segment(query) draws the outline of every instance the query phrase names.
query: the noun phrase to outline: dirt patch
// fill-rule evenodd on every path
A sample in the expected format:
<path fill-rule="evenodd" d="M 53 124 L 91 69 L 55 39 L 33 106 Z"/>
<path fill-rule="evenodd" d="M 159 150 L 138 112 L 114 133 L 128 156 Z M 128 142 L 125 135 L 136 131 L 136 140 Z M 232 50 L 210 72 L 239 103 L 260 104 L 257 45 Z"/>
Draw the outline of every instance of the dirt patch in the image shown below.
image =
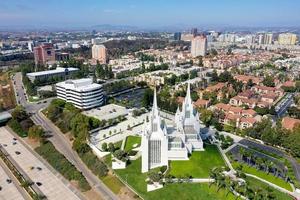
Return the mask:
<path fill-rule="evenodd" d="M 27 137 L 23 139 L 25 140 L 25 141 L 28 145 L 32 146 L 30 147 L 34 149 L 40 146 L 40 142 L 38 140 L 30 139 Z"/>
<path fill-rule="evenodd" d="M 119 191 L 118 197 L 123 200 L 127 200 L 140 199 L 138 196 L 126 187 L 122 187 L 120 193 Z"/>
<path fill-rule="evenodd" d="M 8 73 L 6 73 L 0 72 L 0 111 L 3 110 L 11 109 L 15 107 L 16 103 L 14 91 L 12 83 Z"/>
<path fill-rule="evenodd" d="M 90 190 L 85 192 L 83 192 L 83 195 L 89 200 L 103 200 L 103 198 L 101 197 L 99 193 L 98 193 L 93 189 Z"/>

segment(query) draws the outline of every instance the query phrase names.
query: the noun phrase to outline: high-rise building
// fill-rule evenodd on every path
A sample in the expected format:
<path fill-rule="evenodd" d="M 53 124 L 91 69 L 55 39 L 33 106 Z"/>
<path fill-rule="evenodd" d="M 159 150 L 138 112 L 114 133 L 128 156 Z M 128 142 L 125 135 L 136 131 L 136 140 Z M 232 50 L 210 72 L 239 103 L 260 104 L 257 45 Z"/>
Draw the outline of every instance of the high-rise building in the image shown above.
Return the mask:
<path fill-rule="evenodd" d="M 254 44 L 255 42 L 255 36 L 253 35 L 247 35 L 245 39 L 246 39 L 246 43 L 249 44 Z"/>
<path fill-rule="evenodd" d="M 53 45 L 50 43 L 45 43 L 36 47 L 34 47 L 34 54 L 35 62 L 36 66 L 38 64 L 46 65 L 45 64 L 50 61 L 55 61 L 55 51 Z"/>
<path fill-rule="evenodd" d="M 263 44 L 264 39 L 264 35 L 262 34 L 261 33 L 258 37 L 258 44 Z"/>
<path fill-rule="evenodd" d="M 197 36 L 192 39 L 191 44 L 191 53 L 192 57 L 203 56 L 205 56 L 207 49 L 207 38 L 205 36 L 201 35 L 202 36 Z"/>
<path fill-rule="evenodd" d="M 271 33 L 262 33 L 264 34 L 260 34 L 258 40 L 258 44 L 265 44 L 269 45 L 272 44 L 273 40 L 273 34 Z"/>
<path fill-rule="evenodd" d="M 283 34 L 279 34 L 278 39 L 278 44 L 285 45 L 295 45 L 297 42 L 297 35 L 292 33 L 281 33 Z"/>
<path fill-rule="evenodd" d="M 34 45 L 33 41 L 28 41 L 27 46 L 28 44 L 28 51 L 29 49 L 32 53 L 33 51 Z"/>
<path fill-rule="evenodd" d="M 273 34 L 271 33 L 266 33 L 265 35 L 264 33 L 263 44 L 269 44 L 267 45 L 272 44 L 273 38 Z"/>
<path fill-rule="evenodd" d="M 231 33 L 227 33 L 219 35 L 218 40 L 220 42 L 231 43 L 235 43 L 236 41 L 236 35 Z"/>
<path fill-rule="evenodd" d="M 181 40 L 181 32 L 178 32 L 174 33 L 174 40 L 179 41 Z"/>
<path fill-rule="evenodd" d="M 185 33 L 181 35 L 181 40 L 186 41 L 192 41 L 193 37 L 194 38 L 193 34 L 187 33 Z"/>
<path fill-rule="evenodd" d="M 95 38 L 91 39 L 91 41 L 92 45 L 96 45 L 104 43 L 106 40 L 107 42 L 107 38 L 105 37 L 100 37 L 102 38 L 99 37 L 97 38 Z"/>
<path fill-rule="evenodd" d="M 103 45 L 93 45 L 92 50 L 92 58 L 98 61 L 103 64 L 107 63 L 106 62 L 106 47 Z"/>
<path fill-rule="evenodd" d="M 198 29 L 196 28 L 192 28 L 191 31 L 191 35 L 192 33 L 194 37 L 195 36 L 198 34 Z"/>

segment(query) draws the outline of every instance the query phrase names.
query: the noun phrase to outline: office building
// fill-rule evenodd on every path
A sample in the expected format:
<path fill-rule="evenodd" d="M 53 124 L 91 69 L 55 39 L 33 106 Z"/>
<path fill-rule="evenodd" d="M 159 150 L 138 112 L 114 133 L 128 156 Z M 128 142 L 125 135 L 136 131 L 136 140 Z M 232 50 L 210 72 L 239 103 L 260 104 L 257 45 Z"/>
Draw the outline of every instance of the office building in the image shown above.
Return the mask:
<path fill-rule="evenodd" d="M 185 33 L 181 35 L 181 40 L 183 41 L 187 41 L 188 42 L 192 41 L 193 37 L 194 38 L 193 34 L 187 33 Z"/>
<path fill-rule="evenodd" d="M 64 100 L 71 103 L 76 107 L 84 110 L 89 109 L 100 106 L 103 104 L 103 90 L 102 85 L 94 83 L 92 79 L 88 78 L 83 78 L 85 79 L 72 80 L 68 80 L 56 84 L 57 97 L 60 99 Z"/>
<path fill-rule="evenodd" d="M 92 58 L 98 61 L 103 64 L 107 63 L 106 62 L 106 47 L 103 45 L 93 45 L 92 50 Z"/>
<path fill-rule="evenodd" d="M 204 36 L 196 36 L 196 37 L 192 39 L 191 46 L 191 53 L 192 57 L 203 56 L 207 55 L 206 54 L 207 48 L 207 38 Z"/>
<path fill-rule="evenodd" d="M 297 35 L 292 33 L 281 33 L 283 34 L 279 34 L 278 39 L 278 44 L 283 45 L 295 45 L 297 42 Z"/>
<path fill-rule="evenodd" d="M 178 107 L 175 116 L 175 122 L 172 127 L 171 125 L 166 126 L 166 125 L 161 119 L 159 111 L 157 104 L 156 91 L 154 93 L 154 97 L 152 110 L 149 115 L 149 122 L 146 122 L 145 128 L 142 137 L 142 142 L 141 146 L 142 152 L 142 173 L 147 172 L 151 169 L 162 166 L 168 166 L 168 160 L 188 160 L 188 154 L 190 154 L 194 151 L 203 151 L 203 143 L 200 132 L 200 125 L 199 116 L 198 112 L 194 109 L 191 98 L 190 93 L 190 84 L 188 84 L 187 93 L 183 103 L 181 111 Z"/>
<path fill-rule="evenodd" d="M 197 28 L 192 28 L 191 30 L 191 34 L 195 37 L 198 33 L 198 32 Z"/>
<path fill-rule="evenodd" d="M 33 41 L 28 41 L 27 46 L 28 44 L 28 50 L 32 52 L 33 52 L 34 46 L 34 45 Z"/>
<path fill-rule="evenodd" d="M 98 45 L 103 43 L 108 40 L 107 39 L 106 37 L 102 37 L 100 38 L 95 38 L 91 39 L 92 46 L 93 45 Z"/>
<path fill-rule="evenodd" d="M 174 33 L 174 40 L 179 41 L 181 40 L 181 32 L 178 32 Z"/>
<path fill-rule="evenodd" d="M 34 52 L 35 64 L 37 65 L 39 64 L 44 65 L 48 62 L 51 61 L 55 61 L 55 51 L 52 44 L 48 43 L 45 43 L 36 47 L 34 47 Z"/>
<path fill-rule="evenodd" d="M 69 60 L 69 53 L 63 52 L 57 52 L 55 55 L 56 61 L 62 61 Z"/>
<path fill-rule="evenodd" d="M 57 79 L 65 79 L 72 76 L 75 73 L 80 70 L 77 68 L 65 68 L 57 67 L 56 69 L 52 70 L 43 71 L 28 73 L 26 75 L 29 79 L 32 83 L 33 82 L 36 80 L 42 81 L 44 80 Z"/>

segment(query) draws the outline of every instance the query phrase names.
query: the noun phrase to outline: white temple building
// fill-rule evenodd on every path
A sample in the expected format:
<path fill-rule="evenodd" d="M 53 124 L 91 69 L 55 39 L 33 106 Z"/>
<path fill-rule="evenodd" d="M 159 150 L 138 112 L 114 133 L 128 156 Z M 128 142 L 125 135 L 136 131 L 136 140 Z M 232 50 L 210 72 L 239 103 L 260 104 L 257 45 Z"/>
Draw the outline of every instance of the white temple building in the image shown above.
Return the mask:
<path fill-rule="evenodd" d="M 145 126 L 144 132 L 142 136 L 142 142 L 141 146 L 142 154 L 142 173 L 146 172 L 153 168 L 161 166 L 167 166 L 169 160 L 188 160 L 188 154 L 194 151 L 203 151 L 203 143 L 200 132 L 200 124 L 199 115 L 197 111 L 193 107 L 193 106 L 190 94 L 190 85 L 188 83 L 187 94 L 183 103 L 181 111 L 178 107 L 175 117 L 175 122 L 173 126 L 168 126 L 161 120 L 157 104 L 156 91 L 154 93 L 153 107 L 151 113 L 150 111 L 149 120 Z"/>

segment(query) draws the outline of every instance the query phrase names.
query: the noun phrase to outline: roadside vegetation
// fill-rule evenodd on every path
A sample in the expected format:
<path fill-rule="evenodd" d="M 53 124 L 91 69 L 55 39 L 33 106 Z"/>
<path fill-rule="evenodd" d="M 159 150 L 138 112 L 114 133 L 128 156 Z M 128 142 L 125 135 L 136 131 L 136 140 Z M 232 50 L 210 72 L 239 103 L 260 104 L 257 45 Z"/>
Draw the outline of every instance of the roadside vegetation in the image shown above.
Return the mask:
<path fill-rule="evenodd" d="M 8 122 L 8 126 L 21 137 L 26 137 L 28 136 L 28 132 L 31 127 L 35 125 L 34 124 L 25 110 L 23 106 L 18 105 L 14 110 L 12 113 L 12 119 Z"/>
<path fill-rule="evenodd" d="M 42 145 L 34 150 L 38 153 L 55 169 L 67 179 L 70 181 L 74 180 L 78 182 L 78 185 L 82 192 L 87 191 L 91 189 L 90 185 L 82 174 L 82 173 L 77 170 L 75 166 L 68 161 L 62 154 L 58 152 L 51 142 L 47 141 L 40 144 Z"/>
<path fill-rule="evenodd" d="M 98 119 L 92 117 L 88 117 L 82 114 L 79 109 L 75 108 L 71 103 L 66 103 L 64 100 L 54 99 L 48 107 L 48 108 L 44 110 L 44 114 L 53 122 L 58 126 L 63 133 L 70 132 L 73 138 L 74 138 L 73 143 L 73 148 L 78 154 L 82 160 L 92 172 L 100 178 L 107 175 L 108 169 L 106 165 L 100 160 L 99 160 L 97 156 L 93 154 L 92 150 L 87 143 L 87 140 L 89 136 L 89 131 L 102 125 Z"/>

